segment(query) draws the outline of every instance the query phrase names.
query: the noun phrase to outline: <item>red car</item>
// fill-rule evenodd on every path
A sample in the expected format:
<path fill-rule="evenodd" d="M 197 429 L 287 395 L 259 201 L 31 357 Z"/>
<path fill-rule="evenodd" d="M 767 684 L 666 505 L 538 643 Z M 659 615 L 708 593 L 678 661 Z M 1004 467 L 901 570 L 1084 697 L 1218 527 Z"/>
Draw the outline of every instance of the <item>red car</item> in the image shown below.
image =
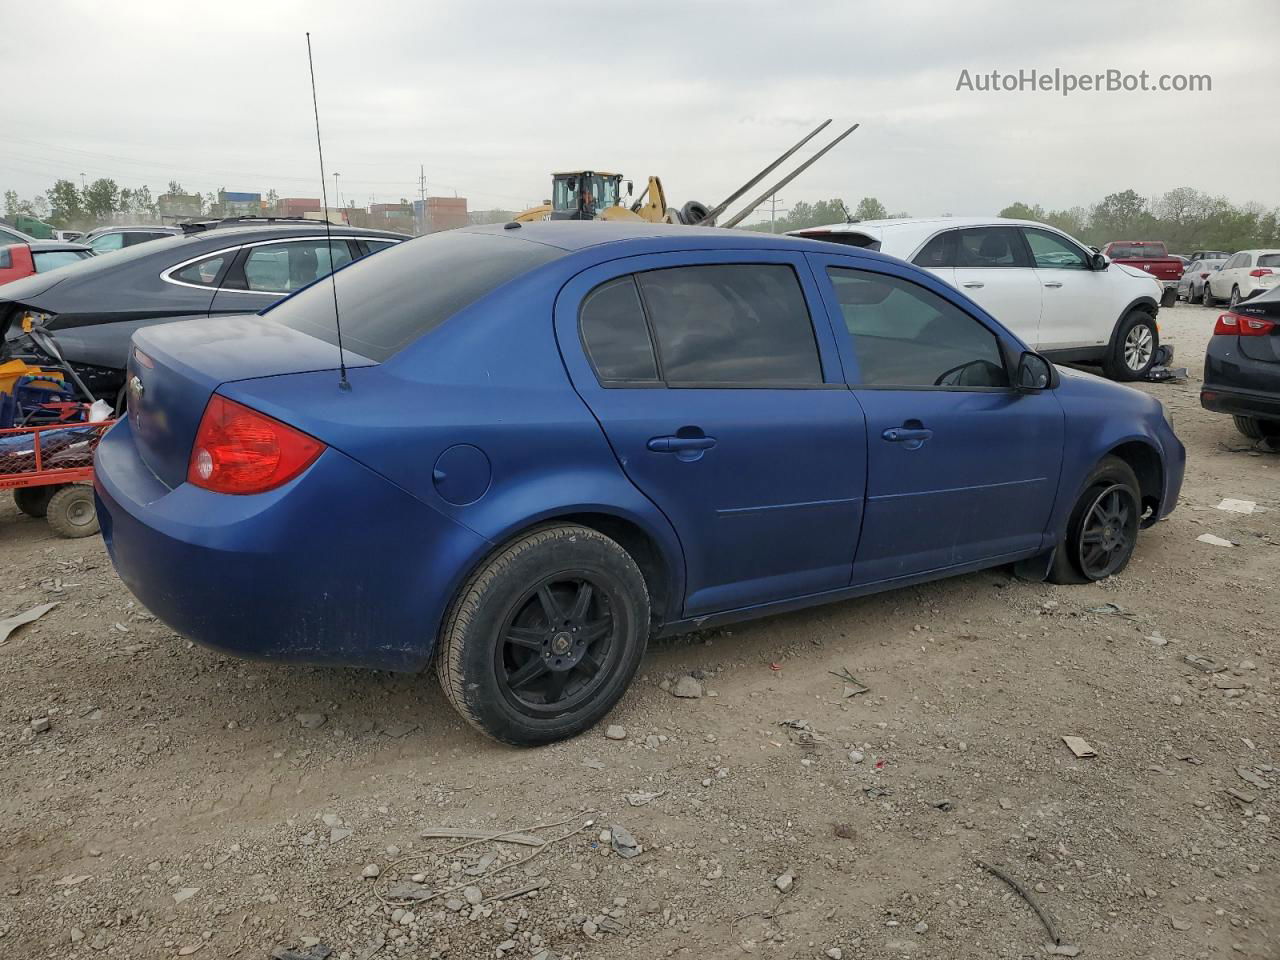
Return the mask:
<path fill-rule="evenodd" d="M 85 245 L 58 241 L 34 241 L 0 247 L 0 284 L 4 284 L 38 273 L 45 273 L 57 268 L 76 263 L 93 255 L 92 249 Z"/>
<path fill-rule="evenodd" d="M 1170 306 L 1177 302 L 1177 288 L 1185 267 L 1181 258 L 1169 255 L 1164 241 L 1113 241 L 1105 246 L 1101 252 L 1111 260 L 1146 271 L 1161 281 L 1165 289 L 1160 306 Z"/>

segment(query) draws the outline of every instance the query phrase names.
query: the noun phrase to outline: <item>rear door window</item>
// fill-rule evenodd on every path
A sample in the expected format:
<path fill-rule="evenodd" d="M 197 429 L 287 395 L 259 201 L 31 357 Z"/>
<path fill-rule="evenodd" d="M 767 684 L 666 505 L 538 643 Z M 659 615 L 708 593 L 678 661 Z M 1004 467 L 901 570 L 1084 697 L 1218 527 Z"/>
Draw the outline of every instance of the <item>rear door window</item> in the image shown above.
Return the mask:
<path fill-rule="evenodd" d="M 278 243 L 263 244 L 249 248 L 242 265 L 237 272 L 242 274 L 243 280 L 234 284 L 235 288 L 264 293 L 286 293 L 298 290 L 353 260 L 347 241 L 340 239 L 332 241 L 332 254 L 328 240 L 318 238 Z"/>
<path fill-rule="evenodd" d="M 931 239 L 912 261 L 916 265 L 926 268 L 946 268 L 956 266 L 956 253 L 957 231 L 950 230 L 939 234 Z"/>
<path fill-rule="evenodd" d="M 117 232 L 100 235 L 89 241 L 89 245 L 98 253 L 103 253 L 122 249 L 126 245 L 125 240 L 125 234 Z"/>
<path fill-rule="evenodd" d="M 734 386 L 804 385 L 822 383 L 821 366 L 811 320 L 800 283 L 792 266 L 781 264 L 714 264 L 663 269 L 637 274 L 637 280 L 657 345 L 660 374 L 669 386 L 721 385 Z"/>

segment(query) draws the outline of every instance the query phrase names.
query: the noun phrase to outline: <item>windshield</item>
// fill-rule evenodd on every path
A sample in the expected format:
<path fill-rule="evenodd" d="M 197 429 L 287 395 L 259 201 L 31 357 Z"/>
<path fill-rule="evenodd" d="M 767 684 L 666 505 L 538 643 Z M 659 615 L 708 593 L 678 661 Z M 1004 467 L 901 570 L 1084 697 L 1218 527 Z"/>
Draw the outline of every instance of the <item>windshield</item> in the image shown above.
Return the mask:
<path fill-rule="evenodd" d="M 606 207 L 616 205 L 620 198 L 619 189 L 620 177 L 595 174 L 582 174 L 554 178 L 553 209 L 559 212 L 577 213 L 580 208 L 590 217 L 595 217 Z"/>
<path fill-rule="evenodd" d="M 396 245 L 374 257 L 368 257 L 334 273 L 345 349 L 380 363 L 423 334 L 503 284 L 566 253 L 563 249 L 498 235 L 445 231 Z M 334 322 L 334 288 L 327 282 L 317 282 L 265 310 L 263 315 L 291 328 L 334 344 L 338 343 Z"/>

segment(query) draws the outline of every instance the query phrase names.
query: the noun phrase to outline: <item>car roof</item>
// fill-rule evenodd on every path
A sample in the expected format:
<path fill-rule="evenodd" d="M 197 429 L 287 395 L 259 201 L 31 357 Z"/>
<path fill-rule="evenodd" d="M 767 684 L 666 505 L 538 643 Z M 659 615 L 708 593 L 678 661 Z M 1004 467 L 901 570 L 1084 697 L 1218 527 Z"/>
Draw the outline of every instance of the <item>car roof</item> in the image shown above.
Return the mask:
<path fill-rule="evenodd" d="M 506 234 L 526 241 L 540 243 L 572 252 L 618 243 L 641 241 L 658 241 L 651 245 L 671 249 L 780 249 L 811 250 L 817 241 L 784 235 L 766 234 L 746 230 L 631 221 L 538 221 L 520 224 L 518 228 L 507 225 L 490 225 L 462 228 L 458 232 L 478 234 Z M 849 253 L 848 247 L 841 247 L 841 253 Z"/>

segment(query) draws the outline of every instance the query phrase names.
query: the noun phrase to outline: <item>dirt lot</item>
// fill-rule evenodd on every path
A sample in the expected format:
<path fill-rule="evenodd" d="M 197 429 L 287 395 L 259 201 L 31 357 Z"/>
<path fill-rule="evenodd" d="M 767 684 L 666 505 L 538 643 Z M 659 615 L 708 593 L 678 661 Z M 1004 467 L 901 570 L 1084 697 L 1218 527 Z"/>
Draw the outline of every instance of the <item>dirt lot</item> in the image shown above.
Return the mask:
<path fill-rule="evenodd" d="M 1190 454 L 1179 510 L 1146 534 L 1125 574 L 1089 588 L 1023 584 L 1001 569 L 665 643 L 650 651 L 640 680 L 610 720 L 626 728 L 620 741 L 600 728 L 572 742 L 525 753 L 488 743 L 453 716 L 433 678 L 273 666 L 227 659 L 179 639 L 137 605 L 113 574 L 100 540 L 61 541 L 7 504 L 0 508 L 0 612 L 7 615 L 56 599 L 58 607 L 0 648 L 0 957 L 266 957 L 280 945 L 302 956 L 389 957 L 1040 957 L 1049 937 L 1029 905 L 974 862 L 983 858 L 1023 880 L 1081 956 L 1105 958 L 1280 957 L 1280 715 L 1279 593 L 1273 587 L 1280 556 L 1280 456 L 1251 454 L 1228 420 L 1198 408 L 1198 366 L 1216 312 L 1184 305 L 1161 312 L 1164 334 L 1193 373 L 1189 383 L 1142 387 L 1163 399 Z M 423 837 L 428 830 L 532 831 L 548 846 Z M 642 852 L 624 859 L 599 834 L 614 824 L 630 832 Z M 705 696 L 681 700 L 666 689 L 688 673 L 701 680 Z M 1254 500 L 1268 511 L 1244 515 L 1214 509 L 1223 496 Z M 1076 760 L 1060 736 L 1084 736 L 1099 756 Z M 834 672 L 847 668 L 872 689 L 851 698 Z M 1183 663 L 1185 654 L 1205 656 L 1228 668 L 1211 676 Z M 1195 541 L 1203 532 L 1238 542 L 1228 549 Z M 527 896 L 489 899 L 530 886 Z"/>

